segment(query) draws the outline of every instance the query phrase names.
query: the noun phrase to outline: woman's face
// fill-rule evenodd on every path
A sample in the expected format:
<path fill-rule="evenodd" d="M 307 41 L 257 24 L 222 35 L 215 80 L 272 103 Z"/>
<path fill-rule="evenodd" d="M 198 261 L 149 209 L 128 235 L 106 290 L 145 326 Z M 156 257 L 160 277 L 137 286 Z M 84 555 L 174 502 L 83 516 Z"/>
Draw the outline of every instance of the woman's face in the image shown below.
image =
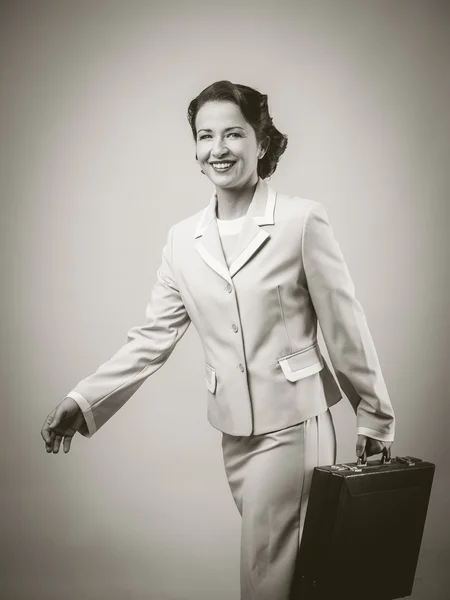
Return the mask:
<path fill-rule="evenodd" d="M 227 101 L 211 101 L 204 104 L 198 111 L 195 122 L 197 131 L 196 149 L 197 159 L 202 169 L 215 186 L 228 189 L 239 188 L 250 184 L 254 184 L 258 181 L 257 165 L 260 155 L 260 146 L 257 141 L 254 129 L 245 119 L 239 108 L 235 103 Z"/>

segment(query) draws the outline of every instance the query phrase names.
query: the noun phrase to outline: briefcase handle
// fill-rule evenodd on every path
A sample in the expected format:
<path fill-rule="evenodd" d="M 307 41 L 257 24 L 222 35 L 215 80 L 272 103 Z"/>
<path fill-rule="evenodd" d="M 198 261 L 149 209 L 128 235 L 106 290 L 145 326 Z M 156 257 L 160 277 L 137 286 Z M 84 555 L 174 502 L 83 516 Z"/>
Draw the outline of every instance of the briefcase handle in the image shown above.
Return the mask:
<path fill-rule="evenodd" d="M 380 461 L 380 464 L 390 464 L 391 462 L 391 449 L 390 447 L 388 448 L 383 448 L 383 455 Z M 357 460 L 356 466 L 366 466 L 367 464 L 367 454 L 365 449 L 362 456 L 363 457 L 358 457 Z"/>

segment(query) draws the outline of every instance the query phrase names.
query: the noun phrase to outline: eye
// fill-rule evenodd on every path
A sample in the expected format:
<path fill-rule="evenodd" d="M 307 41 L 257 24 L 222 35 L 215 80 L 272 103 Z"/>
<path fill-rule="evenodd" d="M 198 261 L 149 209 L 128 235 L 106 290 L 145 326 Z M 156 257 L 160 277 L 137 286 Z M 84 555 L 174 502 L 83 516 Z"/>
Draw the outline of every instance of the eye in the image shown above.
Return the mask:
<path fill-rule="evenodd" d="M 240 137 L 242 136 L 238 133 L 236 132 L 232 132 L 228 134 L 231 136 L 235 136 Z"/>
<path fill-rule="evenodd" d="M 210 138 L 210 134 L 203 134 L 201 135 L 200 135 L 198 139 L 201 140 L 209 136 Z"/>

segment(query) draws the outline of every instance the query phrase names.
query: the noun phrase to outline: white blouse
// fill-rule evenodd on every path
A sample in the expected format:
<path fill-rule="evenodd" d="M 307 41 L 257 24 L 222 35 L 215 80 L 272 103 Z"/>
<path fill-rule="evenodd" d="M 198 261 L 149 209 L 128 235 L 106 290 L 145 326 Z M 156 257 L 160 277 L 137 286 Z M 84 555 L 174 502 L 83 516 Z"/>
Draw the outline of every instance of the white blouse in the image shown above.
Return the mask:
<path fill-rule="evenodd" d="M 216 218 L 219 233 L 225 258 L 229 267 L 233 258 L 233 254 L 245 217 L 246 216 L 240 218 L 227 220 L 223 220 Z"/>

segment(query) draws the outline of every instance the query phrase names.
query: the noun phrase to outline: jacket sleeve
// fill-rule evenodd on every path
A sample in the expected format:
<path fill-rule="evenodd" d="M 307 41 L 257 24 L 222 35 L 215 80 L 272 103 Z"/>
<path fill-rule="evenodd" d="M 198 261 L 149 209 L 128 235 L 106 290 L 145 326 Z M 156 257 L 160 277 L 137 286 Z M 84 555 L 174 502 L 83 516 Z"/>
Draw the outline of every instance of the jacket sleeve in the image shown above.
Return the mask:
<path fill-rule="evenodd" d="M 162 255 L 162 259 L 146 310 L 144 323 L 130 329 L 127 334 L 127 342 L 106 362 L 99 367 L 95 372 L 79 382 L 66 396 L 75 400 L 83 411 L 86 426 L 80 430 L 81 434 L 89 438 L 105 424 L 130 398 L 150 375 L 162 367 L 187 329 L 191 321 L 184 305 L 171 268 L 173 227 L 169 231 Z"/>
<path fill-rule="evenodd" d="M 312 201 L 305 218 L 302 242 L 303 263 L 310 295 L 336 375 L 342 389 L 349 400 L 357 416 L 357 434 L 362 434 L 386 442 L 393 441 L 395 433 L 395 417 L 375 348 L 362 307 L 355 296 L 355 288 L 339 245 L 335 237 L 325 209 L 321 203 Z"/>

